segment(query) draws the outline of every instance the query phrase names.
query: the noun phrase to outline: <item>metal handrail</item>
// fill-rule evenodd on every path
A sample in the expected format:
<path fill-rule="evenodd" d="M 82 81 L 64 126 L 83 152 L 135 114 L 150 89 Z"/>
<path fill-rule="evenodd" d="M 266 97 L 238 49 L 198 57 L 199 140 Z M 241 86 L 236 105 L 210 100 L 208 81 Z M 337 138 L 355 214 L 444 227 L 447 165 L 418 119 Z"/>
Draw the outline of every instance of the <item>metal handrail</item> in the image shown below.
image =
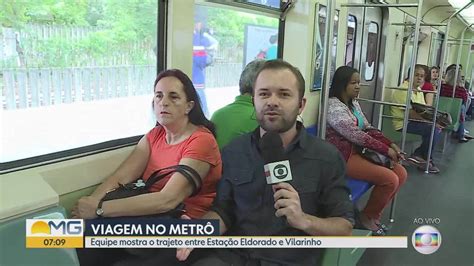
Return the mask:
<path fill-rule="evenodd" d="M 446 24 L 444 23 L 420 23 L 420 26 L 446 26 Z M 390 23 L 390 25 L 397 26 L 415 26 L 415 24 L 413 23 Z"/>
<path fill-rule="evenodd" d="M 424 120 L 413 119 L 409 119 L 409 121 L 419 122 L 422 123 L 430 124 L 434 123 L 432 121 Z M 401 120 L 401 119 L 402 118 L 391 115 L 382 115 L 382 117 L 387 118 L 392 118 L 396 119 Z"/>
<path fill-rule="evenodd" d="M 397 7 L 401 8 L 406 7 L 417 7 L 420 5 L 418 4 L 365 4 L 353 3 L 349 3 L 347 4 L 341 4 L 341 7 Z"/>
<path fill-rule="evenodd" d="M 388 89 L 397 90 L 406 91 L 407 89 L 408 88 L 400 87 L 391 87 L 389 86 L 384 88 Z M 418 90 L 416 91 L 427 93 L 431 93 L 435 94 L 439 92 L 435 91 L 427 90 Z"/>
<path fill-rule="evenodd" d="M 406 108 L 406 105 L 404 104 L 395 103 L 382 101 L 373 100 L 369 99 L 361 98 L 356 98 L 357 101 L 361 101 L 373 103 L 377 104 L 393 106 L 397 107 L 401 107 Z"/>

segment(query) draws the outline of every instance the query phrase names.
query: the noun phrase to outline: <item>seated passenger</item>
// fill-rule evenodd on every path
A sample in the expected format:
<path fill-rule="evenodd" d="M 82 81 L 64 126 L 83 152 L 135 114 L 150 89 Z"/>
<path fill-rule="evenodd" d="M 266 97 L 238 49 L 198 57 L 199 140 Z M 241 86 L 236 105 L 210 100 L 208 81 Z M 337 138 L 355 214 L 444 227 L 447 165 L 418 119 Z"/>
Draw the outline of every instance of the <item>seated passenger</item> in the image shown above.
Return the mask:
<path fill-rule="evenodd" d="M 429 161 L 429 173 L 439 173 L 440 170 L 433 164 L 432 157 L 427 159 L 431 135 L 432 127 L 431 121 L 425 119 L 413 109 L 409 109 L 409 118 L 417 121 L 408 121 L 406 132 L 422 136 L 422 142 L 421 144 L 408 159 L 410 161 L 416 164 L 420 170 L 424 170 L 428 159 Z M 415 65 L 415 73 L 413 81 L 413 89 L 411 97 L 411 102 L 416 103 L 425 104 L 424 96 L 419 87 L 424 81 L 425 74 L 422 65 Z M 404 120 L 404 112 L 405 108 L 391 106 L 391 112 L 394 117 L 392 121 L 395 129 L 399 131 L 403 130 Z M 403 90 L 394 90 L 392 96 L 393 103 L 406 104 L 407 91 Z M 441 133 L 441 128 L 437 126 L 434 132 L 432 150 L 438 141 Z M 408 82 L 405 82 L 401 87 L 408 88 Z"/>
<path fill-rule="evenodd" d="M 461 112 L 459 120 L 459 127 L 457 132 L 455 132 L 455 136 L 460 143 L 465 143 L 472 139 L 473 137 L 465 133 L 465 128 L 464 126 L 467 108 L 469 107 L 470 103 L 470 98 L 468 92 L 462 85 L 463 83 L 461 77 L 461 73 L 458 74 L 458 81 L 454 82 L 456 72 L 455 67 L 447 71 L 446 76 L 446 83 L 442 85 L 440 95 L 447 97 L 453 97 L 453 88 L 455 83 L 457 84 L 455 88 L 454 97 L 462 99 Z"/>
<path fill-rule="evenodd" d="M 431 83 L 434 89 L 435 88 L 438 86 L 439 72 L 439 67 L 435 66 L 434 66 L 430 68 L 431 78 Z"/>
<path fill-rule="evenodd" d="M 365 117 L 359 104 L 355 99 L 358 95 L 360 90 L 360 76 L 356 69 L 346 66 L 337 68 L 333 78 L 329 94 L 327 121 L 327 131 L 326 140 L 337 147 L 346 161 L 346 174 L 352 178 L 366 181 L 375 185 L 366 206 L 360 216 L 361 223 L 368 229 L 373 231 L 377 235 L 384 235 L 384 226 L 380 221 L 383 210 L 407 179 L 407 171 L 398 162 L 402 157 L 399 147 L 388 139 L 379 131 L 371 126 Z M 373 163 L 365 159 L 355 151 L 356 146 L 368 148 L 390 157 L 394 163 L 393 170 Z"/>
<path fill-rule="evenodd" d="M 216 194 L 216 185 L 221 174 L 222 166 L 219 149 L 213 135 L 214 125 L 204 116 L 197 93 L 191 81 L 182 71 L 174 69 L 161 72 L 156 78 L 154 89 L 153 109 L 157 120 L 157 126 L 150 130 L 139 142 L 131 154 L 114 173 L 110 176 L 89 196 L 79 199 L 72 211 L 73 218 L 92 219 L 101 216 L 105 217 L 136 216 L 164 213 L 176 207 L 179 203 L 184 202 L 187 215 L 193 218 L 198 218 L 208 211 Z M 175 173 L 154 184 L 150 193 L 133 197 L 101 202 L 106 193 L 122 184 L 130 183 L 141 176 L 146 180 L 155 170 L 178 164 L 182 164 L 190 166 L 198 172 L 203 181 L 200 192 L 194 197 L 188 198 L 193 191 L 192 186 L 181 173 Z M 77 249 L 82 265 L 107 265 L 116 260 L 115 255 L 107 257 L 81 255 L 90 252 L 86 249 Z M 102 203 L 101 209 L 98 203 Z"/>
<path fill-rule="evenodd" d="M 216 139 L 218 144 L 221 149 L 227 145 L 232 140 L 236 137 L 254 130 L 258 125 L 255 116 L 254 108 L 252 102 L 253 85 L 255 80 L 255 76 L 259 68 L 263 64 L 264 60 L 255 60 L 247 64 L 241 75 L 239 83 L 240 95 L 236 97 L 234 102 L 216 111 L 212 116 L 211 121 L 215 124 L 216 130 Z"/>
<path fill-rule="evenodd" d="M 431 73 L 429 67 L 425 65 L 423 65 L 423 66 L 425 73 L 424 81 L 421 87 L 421 89 L 424 95 L 426 105 L 433 106 L 434 97 L 434 93 L 430 93 L 430 91 L 435 91 L 436 86 L 433 86 L 432 82 L 431 84 Z"/>
<path fill-rule="evenodd" d="M 211 211 L 202 218 L 219 219 L 221 234 L 241 236 L 294 236 L 351 235 L 353 219 L 353 209 L 344 175 L 344 163 L 337 150 L 331 145 L 308 134 L 302 124 L 297 121 L 297 116 L 303 111 L 306 101 L 304 97 L 305 83 L 300 71 L 283 60 L 271 60 L 265 62 L 257 74 L 254 89 L 254 102 L 256 115 L 259 126 L 255 131 L 236 138 L 222 150 L 223 166 L 223 175 L 218 185 L 217 196 Z M 210 251 L 197 262 L 202 265 L 318 265 L 323 249 L 264 249 L 218 249 Z M 270 185 L 265 182 L 264 162 L 260 153 L 259 142 L 264 132 L 279 132 L 287 156 L 292 167 L 292 181 Z M 192 249 L 178 249 L 177 257 L 183 261 L 187 258 Z"/>

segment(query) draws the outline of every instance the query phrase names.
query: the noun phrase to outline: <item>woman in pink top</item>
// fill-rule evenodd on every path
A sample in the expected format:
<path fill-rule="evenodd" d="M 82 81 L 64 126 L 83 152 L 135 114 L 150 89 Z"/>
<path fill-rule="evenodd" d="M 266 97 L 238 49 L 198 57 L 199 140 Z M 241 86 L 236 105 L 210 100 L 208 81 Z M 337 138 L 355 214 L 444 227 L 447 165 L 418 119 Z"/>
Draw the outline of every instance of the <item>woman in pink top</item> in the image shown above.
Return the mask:
<path fill-rule="evenodd" d="M 403 157 L 397 145 L 387 138 L 378 130 L 369 124 L 355 98 L 359 96 L 360 84 L 359 72 L 352 67 L 342 66 L 336 70 L 331 84 L 327 120 L 327 131 L 326 140 L 337 147 L 346 161 L 346 174 L 352 178 L 366 181 L 375 185 L 366 206 L 359 216 L 361 222 L 367 229 L 372 230 L 374 234 L 383 235 L 386 228 L 380 221 L 383 210 L 407 179 L 407 171 L 397 162 Z M 365 159 L 355 151 L 356 146 L 368 148 L 390 157 L 394 161 L 392 169 L 377 165 Z"/>
<path fill-rule="evenodd" d="M 181 70 L 166 70 L 158 75 L 155 84 L 153 106 L 158 125 L 142 138 L 125 162 L 94 191 L 91 196 L 81 198 L 71 213 L 76 217 L 87 219 L 97 218 L 98 204 L 108 191 L 117 188 L 119 184 L 124 184 L 132 182 L 141 176 L 146 180 L 153 171 L 169 166 L 180 164 L 188 165 L 197 171 L 203 180 L 203 188 L 196 197 L 211 198 L 215 196 L 215 185 L 221 172 L 221 165 L 220 154 L 215 140 L 213 136 L 214 126 L 204 115 L 200 105 L 199 99 L 190 79 Z M 192 194 L 192 185 L 179 173 L 175 173 L 170 177 L 157 183 L 152 190 L 157 192 L 129 198 L 114 200 L 103 202 L 101 217 L 138 216 L 163 213 L 173 209 Z M 204 206 L 200 204 L 193 205 L 200 210 L 187 209 L 193 218 L 197 218 L 209 208 L 212 200 L 204 200 L 208 203 Z M 165 155 L 164 150 L 168 151 Z"/>
<path fill-rule="evenodd" d="M 216 194 L 216 185 L 221 175 L 222 167 L 219 149 L 214 136 L 214 125 L 205 117 L 201 107 L 198 95 L 190 79 L 182 71 L 174 69 L 164 71 L 157 76 L 154 88 L 153 108 L 157 121 L 157 126 L 143 136 L 131 154 L 113 174 L 104 180 L 90 196 L 81 198 L 73 209 L 72 214 L 74 218 L 91 219 L 101 216 L 106 217 L 139 216 L 163 213 L 171 210 L 184 201 L 187 214 L 190 218 L 199 218 L 208 211 Z M 102 201 L 107 191 L 115 189 L 121 184 L 127 184 L 142 176 L 146 181 L 155 170 L 179 164 L 186 165 L 194 169 L 202 180 L 202 185 L 197 195 L 190 197 L 193 192 L 193 185 L 180 173 L 176 172 L 156 183 L 151 189 L 152 193 L 148 193 L 132 197 L 107 201 Z M 108 252 L 78 249 L 78 253 L 81 265 L 108 265 L 124 257 Z M 175 257 L 174 250 L 171 257 Z"/>

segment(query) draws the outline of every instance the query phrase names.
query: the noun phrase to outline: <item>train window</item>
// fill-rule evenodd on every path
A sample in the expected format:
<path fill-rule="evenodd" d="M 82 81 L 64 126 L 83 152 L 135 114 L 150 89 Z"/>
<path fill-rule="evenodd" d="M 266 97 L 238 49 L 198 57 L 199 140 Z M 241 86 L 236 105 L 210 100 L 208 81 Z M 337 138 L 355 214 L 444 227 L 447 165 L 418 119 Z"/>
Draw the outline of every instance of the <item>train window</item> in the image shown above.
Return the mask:
<path fill-rule="evenodd" d="M 245 0 L 245 2 L 261 5 L 268 7 L 273 8 L 279 9 L 280 7 L 280 0 Z"/>
<path fill-rule="evenodd" d="M 10 169 L 101 149 L 109 149 L 114 146 L 134 143 L 154 125 L 151 107 L 153 84 L 157 71 L 158 0 L 136 1 L 121 1 L 95 0 L 68 6 L 62 1 L 19 1 L 11 3 L 13 12 L 7 16 L 10 23 L 1 24 L 7 43 L 0 45 L 0 85 L 2 89 L 1 170 Z"/>
<path fill-rule="evenodd" d="M 378 33 L 379 29 L 378 28 L 378 24 L 374 22 L 370 22 L 368 29 L 367 49 L 365 67 L 364 76 L 366 81 L 370 81 L 374 78 L 375 68 L 375 62 L 377 58 L 378 49 L 377 51 L 378 37 L 379 39 Z"/>
<path fill-rule="evenodd" d="M 246 64 L 256 59 L 263 59 L 267 60 L 277 58 L 278 36 L 279 21 L 277 17 L 273 17 L 233 10 L 223 7 L 197 6 L 195 8 L 195 25 L 193 39 L 193 66 L 192 77 L 194 85 L 198 92 L 204 112 L 208 118 L 218 109 L 232 102 L 239 93 L 239 77 Z"/>
<path fill-rule="evenodd" d="M 322 88 L 323 72 L 323 65 L 324 52 L 326 49 L 325 39 L 326 19 L 327 15 L 326 10 L 326 6 L 322 5 L 319 5 L 319 11 L 316 17 L 315 30 L 314 36 L 315 40 L 314 57 L 314 68 L 313 83 L 312 90 L 319 90 Z M 337 39 L 338 25 L 339 10 L 336 10 L 334 18 L 333 39 L 331 50 L 332 65 L 331 70 L 331 78 L 334 73 L 336 68 Z"/>
<path fill-rule="evenodd" d="M 356 37 L 355 39 L 356 34 L 357 20 L 355 16 L 351 15 L 348 16 L 347 35 L 346 44 L 345 65 L 348 66 L 353 67 L 354 61 L 355 51 L 355 47 Z"/>

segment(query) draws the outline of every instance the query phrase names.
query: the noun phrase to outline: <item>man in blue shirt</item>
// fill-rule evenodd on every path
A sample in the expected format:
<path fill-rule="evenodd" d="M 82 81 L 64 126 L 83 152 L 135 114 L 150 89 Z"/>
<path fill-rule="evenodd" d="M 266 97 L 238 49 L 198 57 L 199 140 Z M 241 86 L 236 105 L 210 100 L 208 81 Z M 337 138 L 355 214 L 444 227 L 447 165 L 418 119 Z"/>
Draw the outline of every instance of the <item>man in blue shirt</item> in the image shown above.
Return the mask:
<path fill-rule="evenodd" d="M 260 126 L 254 132 L 238 137 L 222 150 L 223 174 L 217 190 L 217 196 L 211 209 L 203 218 L 220 220 L 220 234 L 243 236 L 296 236 L 351 235 L 353 223 L 353 206 L 349 198 L 349 192 L 344 177 L 345 165 L 337 149 L 328 143 L 309 135 L 297 118 L 304 108 L 306 101 L 304 94 L 305 87 L 304 80 L 299 70 L 283 60 L 271 60 L 265 62 L 258 72 L 254 87 L 254 103 L 257 120 Z M 266 249 L 221 249 L 206 251 L 208 254 L 193 254 L 190 259 L 200 265 L 317 265 L 321 258 L 321 249 Z M 267 131 L 278 132 L 282 140 L 285 153 L 290 162 L 293 180 L 268 186 L 265 178 L 264 165 L 259 146 L 260 137 Z M 178 249 L 176 257 L 180 260 L 185 260 L 193 249 Z"/>

